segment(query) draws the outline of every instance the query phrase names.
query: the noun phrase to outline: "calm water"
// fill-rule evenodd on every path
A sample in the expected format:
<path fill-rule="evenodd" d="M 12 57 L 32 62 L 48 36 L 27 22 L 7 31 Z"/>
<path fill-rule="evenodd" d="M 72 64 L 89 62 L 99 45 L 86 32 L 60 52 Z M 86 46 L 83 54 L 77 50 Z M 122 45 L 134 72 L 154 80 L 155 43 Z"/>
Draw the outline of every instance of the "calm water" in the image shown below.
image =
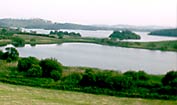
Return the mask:
<path fill-rule="evenodd" d="M 81 34 L 83 38 L 84 37 L 91 37 L 104 38 L 109 37 L 109 35 L 114 31 L 102 30 L 93 31 L 89 30 L 72 30 L 66 29 L 68 30 L 61 29 L 63 30 L 59 30 L 61 31 L 76 32 Z M 141 36 L 141 40 L 125 40 L 127 41 L 131 41 L 142 42 L 157 41 L 172 40 L 177 40 L 177 37 L 170 37 L 156 36 L 148 35 L 149 32 L 134 32 Z M 30 32 L 30 30 L 35 31 L 38 33 L 43 34 L 49 34 L 51 30 L 37 29 L 27 29 L 23 28 L 22 31 L 25 31 Z"/>
<path fill-rule="evenodd" d="M 26 47 L 21 48 L 17 48 L 20 54 L 20 56 L 26 57 L 27 56 L 34 56 L 40 58 L 47 58 L 52 57 L 58 59 L 63 65 L 70 66 L 80 66 L 95 67 L 104 69 L 108 69 L 119 70 L 123 72 L 129 70 L 143 70 L 149 73 L 156 74 L 163 74 L 170 70 L 177 70 L 177 53 L 175 52 L 167 52 L 155 51 L 140 49 L 129 48 L 113 47 L 94 44 L 80 43 L 63 43 L 65 44 L 58 45 L 54 44 L 48 45 L 37 45 L 36 47 L 32 47 L 29 45 L 24 46 Z M 4 49 L 6 47 L 0 47 L 0 49 Z"/>

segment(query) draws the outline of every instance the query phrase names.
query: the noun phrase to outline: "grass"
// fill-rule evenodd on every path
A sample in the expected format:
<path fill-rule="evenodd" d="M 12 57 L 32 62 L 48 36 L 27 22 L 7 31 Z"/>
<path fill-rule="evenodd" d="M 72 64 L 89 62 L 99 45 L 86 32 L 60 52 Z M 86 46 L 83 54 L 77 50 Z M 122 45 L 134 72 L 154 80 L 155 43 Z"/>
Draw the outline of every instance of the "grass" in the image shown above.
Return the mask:
<path fill-rule="evenodd" d="M 10 104 L 17 105 L 61 105 L 176 105 L 177 103 L 177 101 L 157 100 L 152 100 L 137 98 L 123 98 L 110 96 L 98 95 L 89 94 L 78 92 L 74 92 L 57 90 L 47 89 L 31 87 L 26 86 L 12 85 L 8 84 L 0 83 L 0 104 L 3 105 L 12 105 Z"/>

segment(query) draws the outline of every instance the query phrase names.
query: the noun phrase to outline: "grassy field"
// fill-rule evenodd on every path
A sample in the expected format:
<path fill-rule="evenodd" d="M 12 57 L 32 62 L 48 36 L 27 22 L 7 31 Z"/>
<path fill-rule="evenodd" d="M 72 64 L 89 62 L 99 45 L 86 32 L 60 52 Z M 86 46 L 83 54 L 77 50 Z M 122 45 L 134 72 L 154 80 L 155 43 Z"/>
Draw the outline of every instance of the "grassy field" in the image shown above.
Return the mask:
<path fill-rule="evenodd" d="M 152 100 L 136 98 L 122 98 L 110 96 L 98 95 L 89 94 L 83 93 L 66 91 L 56 90 L 47 89 L 37 88 L 25 86 L 12 85 L 8 84 L 0 83 L 0 105 L 12 105 L 10 104 L 17 105 L 176 105 L 177 103 L 177 101 L 156 100 Z"/>

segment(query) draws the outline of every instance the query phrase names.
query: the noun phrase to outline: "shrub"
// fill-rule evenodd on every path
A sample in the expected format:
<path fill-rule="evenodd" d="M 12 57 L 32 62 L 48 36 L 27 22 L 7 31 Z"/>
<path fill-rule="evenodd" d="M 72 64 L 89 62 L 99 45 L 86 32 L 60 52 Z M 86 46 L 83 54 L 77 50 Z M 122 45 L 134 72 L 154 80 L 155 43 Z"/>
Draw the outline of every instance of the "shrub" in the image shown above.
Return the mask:
<path fill-rule="evenodd" d="M 34 65 L 39 65 L 39 60 L 37 58 L 33 57 L 28 57 L 26 58 L 21 58 L 18 62 L 18 70 L 21 71 L 28 71 L 31 67 L 34 63 Z"/>
<path fill-rule="evenodd" d="M 100 71 L 96 73 L 96 86 L 103 88 L 104 87 L 105 88 L 109 87 L 108 85 L 109 83 L 108 82 L 110 81 L 106 81 L 111 77 L 113 76 L 111 75 L 115 75 L 113 74 L 118 75 L 114 72 L 108 71 Z"/>
<path fill-rule="evenodd" d="M 33 64 L 29 70 L 27 72 L 27 76 L 32 77 L 41 77 L 42 75 L 42 70 L 40 66 L 39 65 L 35 65 Z"/>
<path fill-rule="evenodd" d="M 82 78 L 82 74 L 77 72 L 74 72 L 65 77 L 63 79 L 64 84 L 71 85 L 76 85 L 80 82 Z"/>
<path fill-rule="evenodd" d="M 171 71 L 167 72 L 167 73 L 164 77 L 163 79 L 162 77 L 162 82 L 164 86 L 170 85 L 168 86 L 174 86 L 175 84 L 176 82 L 177 84 L 177 71 Z"/>
<path fill-rule="evenodd" d="M 95 72 L 91 69 L 87 69 L 83 75 L 83 77 L 81 81 L 80 82 L 81 85 L 84 86 L 95 86 L 96 78 Z"/>
<path fill-rule="evenodd" d="M 53 77 L 55 77 L 54 74 L 56 72 L 58 74 L 61 76 L 62 72 L 62 67 L 61 63 L 59 63 L 56 59 L 50 58 L 51 59 L 48 58 L 40 61 L 40 66 L 42 67 L 43 73 L 43 77 L 51 77 L 51 75 L 52 73 Z M 56 71 L 53 73 L 50 72 L 54 71 Z"/>
<path fill-rule="evenodd" d="M 149 79 L 149 75 L 143 71 L 138 71 L 138 76 L 139 80 L 145 80 L 145 81 Z"/>
<path fill-rule="evenodd" d="M 130 89 L 133 83 L 132 82 L 132 78 L 121 75 L 115 75 L 117 76 L 113 76 L 107 79 L 107 81 L 109 88 L 117 90 L 128 89 Z"/>
<path fill-rule="evenodd" d="M 62 72 L 55 70 L 54 70 L 50 72 L 51 78 L 55 80 L 56 81 L 60 79 L 62 75 Z"/>
<path fill-rule="evenodd" d="M 133 71 L 128 71 L 124 73 L 125 76 L 132 77 L 134 81 L 135 80 L 145 80 L 145 81 L 149 79 L 149 78 L 148 74 L 143 71 L 137 71 L 139 72 Z"/>

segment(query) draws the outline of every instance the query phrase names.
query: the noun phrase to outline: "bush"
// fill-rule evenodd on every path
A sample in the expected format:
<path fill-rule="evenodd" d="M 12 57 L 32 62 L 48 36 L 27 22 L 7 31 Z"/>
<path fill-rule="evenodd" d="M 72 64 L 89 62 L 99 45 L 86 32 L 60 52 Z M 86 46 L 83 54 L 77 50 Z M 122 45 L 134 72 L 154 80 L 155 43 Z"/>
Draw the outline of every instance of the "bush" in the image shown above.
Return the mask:
<path fill-rule="evenodd" d="M 61 76 L 62 72 L 62 67 L 61 63 L 59 63 L 56 59 L 50 58 L 51 59 L 48 58 L 40 61 L 40 65 L 42 68 L 43 73 L 43 77 L 49 77 L 53 76 L 53 78 L 55 78 L 54 73 L 56 73 L 60 76 Z M 51 73 L 52 71 L 56 71 L 53 73 Z M 56 79 L 59 78 L 57 75 Z"/>
<path fill-rule="evenodd" d="M 96 78 L 95 72 L 91 69 L 87 69 L 83 75 L 83 77 L 81 81 L 80 82 L 81 85 L 84 86 L 95 86 Z"/>
<path fill-rule="evenodd" d="M 108 79 L 107 81 L 109 88 L 116 90 L 130 89 L 131 88 L 133 83 L 132 82 L 132 78 L 121 75 L 115 75 L 117 76 L 113 76 L 109 78 Z"/>
<path fill-rule="evenodd" d="M 41 77 L 42 75 L 42 70 L 40 66 L 39 65 L 35 65 L 33 64 L 29 70 L 27 72 L 27 76 L 32 77 Z"/>
<path fill-rule="evenodd" d="M 135 80 L 145 80 L 145 81 L 149 79 L 149 78 L 148 74 L 143 71 L 137 71 L 139 72 L 133 71 L 128 71 L 124 73 L 125 76 L 132 77 L 134 81 Z"/>
<path fill-rule="evenodd" d="M 33 64 L 35 65 L 39 65 L 39 60 L 37 58 L 33 57 L 28 57 L 26 58 L 21 58 L 18 62 L 18 70 L 21 71 L 27 71 L 31 68 Z"/>
<path fill-rule="evenodd" d="M 163 79 L 162 77 L 162 82 L 164 86 L 167 86 L 168 85 L 173 87 L 173 85 L 174 87 L 177 82 L 177 71 L 171 71 L 167 72 L 167 73 L 164 77 Z M 176 84 L 176 86 L 177 86 L 177 85 Z"/>
<path fill-rule="evenodd" d="M 70 74 L 69 75 L 64 77 L 63 79 L 63 83 L 67 85 L 76 85 L 80 82 L 82 78 L 82 74 L 77 72 L 74 72 Z"/>
<path fill-rule="evenodd" d="M 51 78 L 55 80 L 56 81 L 60 79 L 62 75 L 62 72 L 55 70 L 54 70 L 50 72 Z"/>

